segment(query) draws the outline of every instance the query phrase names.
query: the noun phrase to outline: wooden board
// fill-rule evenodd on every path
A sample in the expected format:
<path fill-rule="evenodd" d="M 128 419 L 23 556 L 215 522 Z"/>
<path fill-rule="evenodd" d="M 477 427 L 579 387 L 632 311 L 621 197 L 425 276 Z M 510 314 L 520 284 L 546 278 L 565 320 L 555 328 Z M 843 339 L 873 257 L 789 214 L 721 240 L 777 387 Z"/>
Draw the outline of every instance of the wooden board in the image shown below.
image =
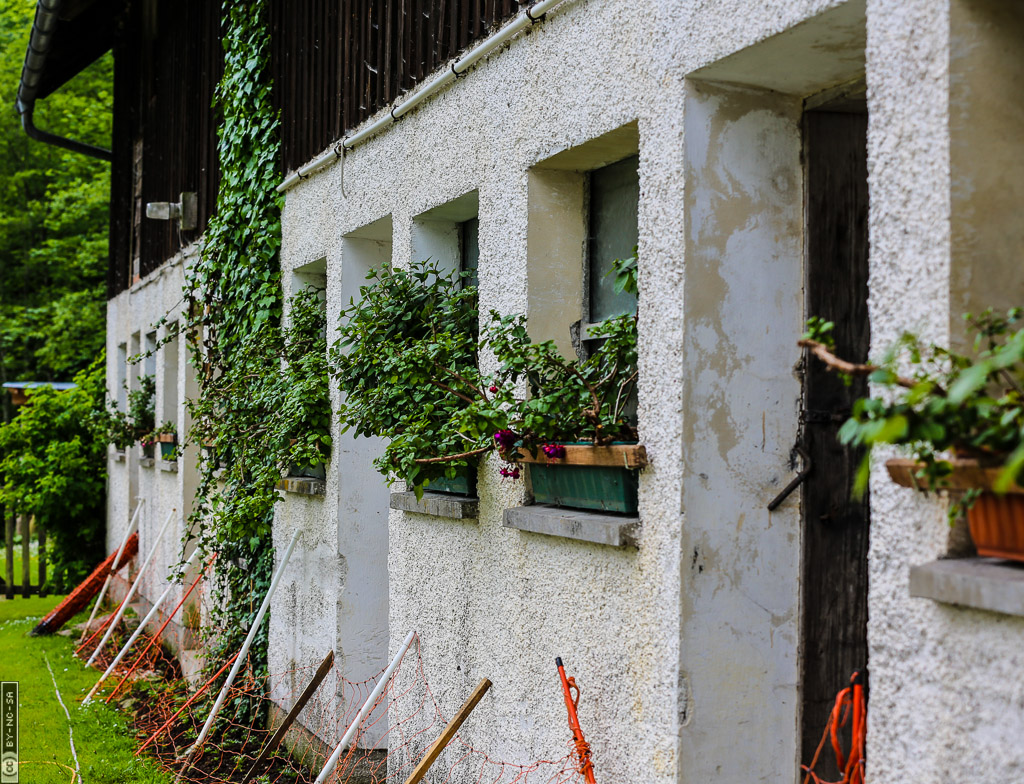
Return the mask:
<path fill-rule="evenodd" d="M 949 461 L 953 466 L 953 473 L 945 479 L 938 488 L 929 488 L 924 481 L 916 476 L 920 466 L 915 460 L 898 458 L 886 461 L 886 467 L 892 480 L 898 485 L 922 491 L 933 489 L 961 492 L 977 488 L 992 490 L 1003 469 L 999 467 L 982 467 L 976 460 L 956 459 Z M 1024 493 L 1024 488 L 1014 483 L 1007 492 L 1018 494 Z"/>
<path fill-rule="evenodd" d="M 566 454 L 564 458 L 550 459 L 538 448 L 536 458 L 527 449 L 520 449 L 519 462 L 550 465 L 600 466 L 619 467 L 630 469 L 641 469 L 648 465 L 645 445 L 615 445 L 603 447 L 584 445 L 565 445 Z"/>
<path fill-rule="evenodd" d="M 430 748 L 404 784 L 419 784 L 438 757 L 451 741 L 463 723 L 491 686 L 491 682 L 486 678 L 481 680 L 470 696 L 446 726 L 441 735 Z"/>
<path fill-rule="evenodd" d="M 867 664 L 869 497 L 853 495 L 854 477 L 864 454 L 839 443 L 837 434 L 855 399 L 867 393 L 867 380 L 860 377 L 847 386 L 816 359 L 806 357 L 801 441 L 813 464 L 802 491 L 803 530 L 801 648 L 801 762 L 809 763 L 822 735 L 838 691 L 848 685 L 852 671 Z M 867 301 L 868 277 L 866 114 L 827 111 L 804 114 L 806 213 L 806 314 L 834 321 L 837 354 L 852 361 L 867 361 L 870 341 Z M 817 771 L 825 781 L 841 778 L 832 758 L 820 762 Z"/>
<path fill-rule="evenodd" d="M 19 515 L 22 527 L 22 583 L 23 591 L 22 596 L 26 598 L 30 597 L 32 593 L 30 589 L 31 581 L 30 546 L 31 542 L 30 529 L 30 517 L 27 515 Z"/>
<path fill-rule="evenodd" d="M 14 548 L 15 518 L 14 513 L 9 510 L 3 509 L 5 521 L 5 599 L 12 599 L 14 596 Z"/>
<path fill-rule="evenodd" d="M 324 658 L 310 682 L 303 691 L 270 740 L 266 745 L 243 778 L 243 782 L 249 782 L 283 740 L 287 732 L 307 703 L 331 669 L 334 662 L 334 651 L 330 650 Z"/>
<path fill-rule="evenodd" d="M 70 595 L 48 614 L 32 631 L 32 636 L 53 634 L 75 615 L 85 609 L 92 598 L 98 594 L 118 554 L 114 552 L 98 565 L 89 576 L 72 591 Z M 138 553 L 138 533 L 134 531 L 127 541 L 119 563 L 123 566 Z"/>

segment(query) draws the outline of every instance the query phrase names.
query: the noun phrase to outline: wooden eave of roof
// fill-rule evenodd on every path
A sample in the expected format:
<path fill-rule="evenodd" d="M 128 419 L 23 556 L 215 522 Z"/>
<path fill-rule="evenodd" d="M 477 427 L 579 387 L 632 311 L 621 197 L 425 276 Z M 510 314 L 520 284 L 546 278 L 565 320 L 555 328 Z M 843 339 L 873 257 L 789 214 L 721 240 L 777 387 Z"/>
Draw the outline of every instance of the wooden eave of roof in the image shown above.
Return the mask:
<path fill-rule="evenodd" d="M 62 11 L 36 95 L 37 100 L 47 97 L 111 49 L 114 43 L 117 24 L 125 5 L 125 0 L 76 0 L 66 3 Z"/>

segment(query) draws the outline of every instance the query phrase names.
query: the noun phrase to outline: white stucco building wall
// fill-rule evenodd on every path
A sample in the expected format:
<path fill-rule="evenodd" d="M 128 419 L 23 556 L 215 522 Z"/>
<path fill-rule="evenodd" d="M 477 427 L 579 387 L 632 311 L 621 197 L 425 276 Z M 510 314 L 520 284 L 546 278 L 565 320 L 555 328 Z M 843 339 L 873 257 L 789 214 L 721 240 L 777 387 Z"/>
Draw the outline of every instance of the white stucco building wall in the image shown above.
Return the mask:
<path fill-rule="evenodd" d="M 151 562 L 138 586 L 139 608 L 144 614 L 163 592 L 183 557 L 191 555 L 194 544 L 182 549 L 197 483 L 196 455 L 194 446 L 175 461 L 161 460 L 159 445 L 152 460 L 144 457 L 141 445 L 136 444 L 121 452 L 108 446 L 107 550 L 112 553 L 120 545 L 138 504 L 139 553 L 131 569 L 122 570 L 112 595 L 121 599 L 145 558 L 156 548 Z M 183 264 L 198 250 L 193 246 L 107 303 L 107 384 L 110 395 L 123 408 L 125 395 L 120 380 L 127 377 L 129 389 L 138 389 L 138 376 L 154 374 L 156 383 L 155 409 L 156 425 L 168 420 L 174 424 L 179 436 L 187 432 L 188 419 L 184 404 L 186 395 L 195 395 L 194 372 L 189 365 L 183 334 L 170 343 L 165 342 L 170 327 L 182 319 Z M 193 648 L 194 638 L 184 631 L 186 608 L 179 609 L 165 634 L 170 644 L 177 648 Z M 166 613 L 176 606 L 197 573 L 195 563 L 185 574 L 184 588 L 179 582 L 164 602 Z M 123 362 L 147 350 L 147 335 L 155 337 L 156 353 L 133 364 Z M 189 598 L 188 605 L 198 601 L 202 587 Z M 166 615 L 156 616 L 154 625 L 164 622 Z M 169 517 L 166 533 L 158 540 L 159 534 Z M 157 322 L 166 315 L 166 324 L 157 328 Z"/>
<path fill-rule="evenodd" d="M 801 118 L 806 97 L 864 78 L 867 84 L 871 334 L 876 355 L 907 326 L 940 341 L 955 339 L 959 312 L 969 306 L 1017 304 L 1024 279 L 1004 247 L 1016 215 L 970 203 L 974 193 L 992 194 L 1001 171 L 980 149 L 1011 162 L 1020 158 L 1018 110 L 1001 113 L 972 147 L 980 81 L 1000 85 L 1009 103 L 1021 52 L 1005 34 L 1020 18 L 998 16 L 998 3 L 934 0 L 820 0 L 720 3 L 568 0 L 546 18 L 392 127 L 286 193 L 281 266 L 286 294 L 311 275 L 324 275 L 329 326 L 375 263 L 407 264 L 427 246 L 421 217 L 474 193 L 480 222 L 480 310 L 528 314 L 532 330 L 557 329 L 565 304 L 552 292 L 581 238 L 574 225 L 558 234 L 557 216 L 573 212 L 567 173 L 639 153 L 640 357 L 639 426 L 651 463 L 641 476 L 639 547 L 618 548 L 506 528 L 502 512 L 525 501 L 523 485 L 501 480 L 493 457 L 480 468 L 478 517 L 458 520 L 388 509 L 388 489 L 369 464 L 378 446 L 337 433 L 322 493 L 309 497 L 287 492 L 275 518 L 275 544 L 281 553 L 297 528 L 302 534 L 270 614 L 270 671 L 281 675 L 316 663 L 333 648 L 341 676 L 358 681 L 379 672 L 409 630 L 419 632 L 425 675 L 446 716 L 454 712 L 482 676 L 495 684 L 463 729 L 463 738 L 495 758 L 515 763 L 562 756 L 570 736 L 552 659 L 561 655 L 583 689 L 580 711 L 600 782 L 796 781 L 799 762 L 801 518 L 798 494 L 770 515 L 764 506 L 792 476 L 801 391 L 795 372 L 805 311 Z M 890 484 L 879 462 L 872 477 L 869 607 L 869 782 L 1006 782 L 1024 776 L 1024 695 L 1016 675 L 1024 661 L 1024 619 L 909 597 L 908 569 L 947 554 L 949 534 L 942 504 Z M 144 533 L 152 531 L 188 481 L 111 458 L 110 549 L 135 497 L 147 496 Z M 178 300 L 181 268 L 170 266 L 111 301 L 109 354 Z M 277 699 L 284 708 L 302 683 L 284 678 Z M 1004 231 L 982 231 L 991 220 L 1004 221 Z M 400 699 L 391 716 L 408 713 Z"/>

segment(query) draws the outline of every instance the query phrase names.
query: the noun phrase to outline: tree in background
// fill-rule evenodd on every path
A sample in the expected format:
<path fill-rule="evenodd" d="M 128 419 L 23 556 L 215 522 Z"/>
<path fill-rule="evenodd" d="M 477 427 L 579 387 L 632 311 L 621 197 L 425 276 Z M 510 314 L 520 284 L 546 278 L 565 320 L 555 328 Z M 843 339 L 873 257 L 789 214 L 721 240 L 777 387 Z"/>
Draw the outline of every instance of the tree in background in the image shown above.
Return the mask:
<path fill-rule="evenodd" d="M 96 564 L 104 549 L 106 442 L 104 411 L 105 280 L 108 256 L 109 163 L 29 139 L 21 128 L 15 101 L 36 4 L 31 0 L 0 0 L 0 382 L 19 380 L 75 381 L 80 387 L 67 393 L 44 388 L 30 394 L 29 403 L 16 412 L 4 392 L 0 430 L 0 501 L 6 509 L 31 516 L 48 531 L 56 582 L 71 585 Z M 112 59 L 109 53 L 37 105 L 35 119 L 38 127 L 99 146 L 110 147 L 112 115 Z"/>
<path fill-rule="evenodd" d="M 68 380 L 92 363 L 105 344 L 105 282 L 108 254 L 109 163 L 28 139 L 14 106 L 35 7 L 31 0 L 0 0 L 0 253 L 0 382 L 15 380 Z M 35 119 L 39 127 L 103 147 L 110 146 L 112 114 L 112 57 L 107 54 L 51 96 L 37 103 Z M 3 395 L 4 421 L 12 415 L 7 395 Z"/>
<path fill-rule="evenodd" d="M 0 501 L 5 507 L 33 517 L 48 533 L 53 579 L 60 587 L 72 586 L 87 575 L 104 554 L 106 459 L 108 421 L 104 413 L 105 391 L 105 369 L 102 352 L 91 367 L 75 375 L 76 388 L 68 390 L 41 387 L 29 393 L 29 403 L 21 407 L 13 420 L 0 426 L 0 472 L 4 480 L 0 490 Z"/>

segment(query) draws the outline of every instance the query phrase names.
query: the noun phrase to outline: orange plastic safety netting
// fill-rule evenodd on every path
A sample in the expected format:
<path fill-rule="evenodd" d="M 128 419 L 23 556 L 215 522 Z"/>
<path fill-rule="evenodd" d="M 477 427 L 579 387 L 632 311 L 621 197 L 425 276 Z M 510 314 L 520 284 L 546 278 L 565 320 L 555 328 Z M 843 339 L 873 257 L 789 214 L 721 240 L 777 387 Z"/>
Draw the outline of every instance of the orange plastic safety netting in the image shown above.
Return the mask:
<path fill-rule="evenodd" d="M 334 748 L 354 720 L 384 672 L 360 683 L 347 680 L 334 663 L 322 665 L 327 673 L 284 736 L 280 746 L 254 769 L 257 760 L 319 668 L 315 665 L 259 678 L 243 665 L 204 744 L 189 757 L 188 753 L 199 735 L 233 659 L 224 662 L 202 682 L 186 687 L 175 659 L 144 634 L 103 685 L 95 699 L 111 699 L 134 713 L 141 754 L 152 757 L 184 781 L 223 784 L 253 781 L 263 784 L 314 782 Z M 451 718 L 443 713 L 427 679 L 418 638 L 384 687 L 326 781 L 335 784 L 404 784 Z M 464 733 L 457 733 L 431 767 L 424 781 L 434 784 L 566 784 L 583 781 L 566 724 L 566 747 L 552 749 L 553 758 L 526 762 L 501 760 L 470 743 Z M 94 663 L 103 670 L 108 666 L 118 648 L 110 643 Z M 86 645 L 80 656 L 91 652 Z"/>

